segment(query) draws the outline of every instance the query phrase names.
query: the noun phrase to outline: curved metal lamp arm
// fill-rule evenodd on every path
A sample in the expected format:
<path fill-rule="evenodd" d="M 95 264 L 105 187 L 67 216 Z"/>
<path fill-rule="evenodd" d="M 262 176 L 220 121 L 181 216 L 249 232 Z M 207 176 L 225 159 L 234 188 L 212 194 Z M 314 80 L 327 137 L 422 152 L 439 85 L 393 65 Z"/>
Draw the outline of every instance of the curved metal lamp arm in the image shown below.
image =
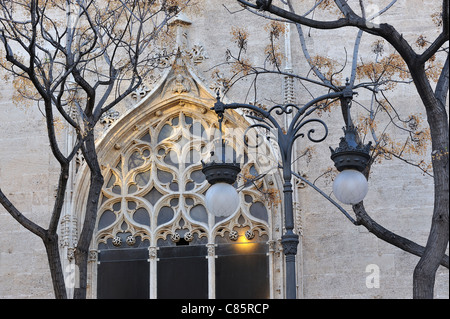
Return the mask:
<path fill-rule="evenodd" d="M 281 129 L 280 125 L 278 123 L 274 117 L 270 114 L 270 112 L 263 109 L 254 105 L 249 104 L 237 103 L 223 104 L 225 103 L 221 102 L 219 97 L 216 99 L 218 100 L 211 109 L 215 111 L 220 117 L 221 112 L 222 113 L 227 109 L 241 109 L 239 108 L 247 109 L 251 110 L 260 114 L 266 119 L 270 121 L 277 129 Z M 263 121 L 263 119 L 259 119 L 255 116 L 251 116 L 252 118 Z M 272 107 L 271 112 L 273 109 Z"/>
<path fill-rule="evenodd" d="M 294 118 L 293 118 L 288 131 L 290 131 L 297 132 L 301 126 L 302 125 L 297 125 L 297 123 L 302 115 L 306 113 L 306 111 L 314 105 L 322 101 L 329 99 L 340 98 L 344 96 L 345 92 L 346 91 L 341 91 L 337 92 L 334 92 L 323 95 L 316 98 L 310 101 L 301 108 L 298 111 Z"/>
<path fill-rule="evenodd" d="M 275 128 L 278 132 L 278 141 L 283 153 L 289 153 L 293 143 L 298 137 L 304 137 L 305 135 L 297 132 L 306 124 L 313 122 L 320 123 L 325 129 L 325 133 L 323 137 L 318 139 L 313 138 L 311 134 L 315 132 L 314 129 L 309 130 L 307 136 L 313 142 L 320 142 L 324 140 L 328 133 L 328 129 L 325 123 L 319 119 L 311 119 L 305 120 L 315 109 L 310 110 L 311 107 L 320 102 L 328 99 L 343 98 L 352 98 L 354 93 L 347 84 L 344 90 L 337 92 L 332 92 L 318 97 L 310 101 L 301 107 L 294 104 L 276 105 L 267 110 L 261 108 L 252 104 L 236 103 L 225 104 L 221 101 L 219 96 L 217 96 L 217 101 L 212 109 L 218 114 L 219 118 L 223 118 L 224 111 L 228 109 L 246 109 L 255 112 L 262 116 L 248 115 L 248 117 L 263 123 L 250 127 L 263 127 L 267 129 Z M 276 115 L 289 114 L 294 114 L 293 119 L 285 132 L 276 119 L 272 114 L 274 111 Z"/>

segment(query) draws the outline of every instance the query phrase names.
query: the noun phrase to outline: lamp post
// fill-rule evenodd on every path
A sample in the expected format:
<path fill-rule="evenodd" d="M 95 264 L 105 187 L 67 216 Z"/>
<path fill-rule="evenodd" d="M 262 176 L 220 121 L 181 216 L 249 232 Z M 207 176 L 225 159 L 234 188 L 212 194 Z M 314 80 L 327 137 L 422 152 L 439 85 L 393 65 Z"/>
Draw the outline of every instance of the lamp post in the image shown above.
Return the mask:
<path fill-rule="evenodd" d="M 286 264 L 286 299 L 296 299 L 296 258 L 299 236 L 294 233 L 293 193 L 292 182 L 292 171 L 291 167 L 293 143 L 300 137 L 306 137 L 300 131 L 305 125 L 313 122 L 321 124 L 325 130 L 324 134 L 318 138 L 313 137 L 314 129 L 310 129 L 306 135 L 310 141 L 318 143 L 324 140 L 328 134 L 328 126 L 320 119 L 308 117 L 318 108 L 317 103 L 329 99 L 339 98 L 349 105 L 354 93 L 347 82 L 346 87 L 341 91 L 329 93 L 312 100 L 301 107 L 294 104 L 276 105 L 269 109 L 265 110 L 254 105 L 237 103 L 225 104 L 217 96 L 217 101 L 212 109 L 217 113 L 220 125 L 220 131 L 225 109 L 247 109 L 253 111 L 252 115 L 246 115 L 256 121 L 247 129 L 259 127 L 276 133 L 282 164 L 284 221 L 285 231 L 281 239 Z M 347 120 L 347 126 L 344 130 L 345 137 L 341 139 L 342 149 L 332 150 L 332 156 L 339 170 L 351 169 L 352 171 L 359 172 L 354 168 L 366 167 L 360 158 L 367 159 L 368 153 L 367 148 L 361 147 L 354 137 L 350 136 L 356 132 L 354 128 L 350 127 L 351 121 Z M 223 183 L 233 184 L 239 171 L 239 166 L 235 163 L 225 163 L 225 159 L 222 154 L 222 162 L 203 163 L 203 171 L 212 186 L 206 195 L 207 200 L 206 204 L 208 211 L 216 215 L 222 214 L 213 210 L 217 209 L 208 203 L 214 203 L 214 197 L 222 196 L 221 192 L 213 186 Z M 345 194 L 352 194 L 355 189 L 359 191 L 360 186 L 352 184 L 352 176 L 342 176 L 344 181 L 335 185 L 340 187 L 353 186 L 353 190 L 349 189 Z M 292 114 L 292 119 L 287 129 L 283 129 L 274 116 L 274 115 Z M 349 157 L 353 165 L 344 165 Z M 350 147 L 344 147 L 345 141 Z M 342 156 L 344 150 L 347 157 Z M 222 149 L 225 143 L 222 139 Z M 230 204 L 229 200 L 223 202 Z M 207 194 L 211 190 L 212 195 Z M 366 191 L 361 192 L 365 195 Z"/>

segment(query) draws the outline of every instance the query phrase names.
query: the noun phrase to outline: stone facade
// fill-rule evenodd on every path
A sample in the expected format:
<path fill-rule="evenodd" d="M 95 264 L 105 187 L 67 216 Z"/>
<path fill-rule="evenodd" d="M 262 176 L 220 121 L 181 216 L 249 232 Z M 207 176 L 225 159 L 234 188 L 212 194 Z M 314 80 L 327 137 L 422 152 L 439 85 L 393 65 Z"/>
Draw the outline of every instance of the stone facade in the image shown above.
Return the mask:
<path fill-rule="evenodd" d="M 127 155 L 134 138 L 143 138 L 147 126 L 161 127 L 167 116 L 182 109 L 184 116 L 196 117 L 214 125 L 215 115 L 210 109 L 215 101 L 215 90 L 223 88 L 217 78 L 211 78 L 212 70 L 224 61 L 226 48 L 234 50 L 231 33 L 232 24 L 248 30 L 249 40 L 246 55 L 255 65 L 264 61 L 262 54 L 267 43 L 264 26 L 268 22 L 245 11 L 234 1 L 205 0 L 201 10 L 180 15 L 172 26 L 177 29 L 177 44 L 187 58 L 177 62 L 179 67 L 166 69 L 154 83 L 147 83 L 102 118 L 97 128 L 99 158 L 107 184 L 115 164 L 112 159 Z M 337 208 L 300 180 L 296 180 L 294 191 L 296 231 L 301 237 L 297 257 L 297 293 L 299 298 L 412 298 L 412 270 L 419 259 L 378 239 L 362 226 L 354 226 Z M 17 107 L 11 103 L 13 88 L 8 84 L 0 88 L 0 187 L 26 216 L 42 225 L 47 224 L 52 207 L 59 170 L 48 146 L 44 121 L 37 109 Z M 433 181 L 418 170 L 399 161 L 388 160 L 373 166 L 369 181 L 369 192 L 364 204 L 375 221 L 396 233 L 424 245 L 429 231 L 433 206 Z M 207 237 L 209 265 L 213 267 L 215 236 L 231 233 L 236 225 L 243 225 L 265 239 L 268 246 L 271 298 L 284 298 L 284 265 L 280 241 L 283 230 L 282 206 L 265 201 L 269 216 L 266 221 L 256 218 L 246 211 L 251 205 L 242 208 L 244 221 L 232 218 L 219 229 L 189 219 L 187 205 L 179 210 L 185 214 L 181 227 L 179 219 L 151 234 L 149 229 L 130 222 L 126 231 L 149 239 L 149 265 L 156 265 L 157 240 L 175 237 L 176 230 L 187 229 L 196 238 Z M 3 240 L 0 246 L 0 298 L 54 298 L 44 246 L 39 239 L 23 228 L 0 206 L 0 231 Z M 87 177 L 82 157 L 78 156 L 72 165 L 68 198 L 60 225 L 60 243 L 64 267 L 69 278 L 73 269 L 73 255 L 82 221 Z M 298 81 L 280 76 L 266 76 L 258 84 L 260 90 L 256 101 L 246 95 L 252 82 L 244 80 L 225 95 L 225 102 L 282 103 L 307 103 L 311 98 L 310 92 L 319 96 L 320 89 L 306 90 Z M 339 112 L 324 113 L 322 119 L 328 123 L 329 135 L 325 141 L 316 145 L 312 159 L 296 161 L 293 169 L 312 181 L 332 165 L 328 146 L 336 147 L 342 134 L 343 123 Z M 418 24 L 433 25 L 428 21 L 436 1 L 400 1 L 383 18 L 399 27 L 406 39 L 416 39 L 418 31 L 433 33 Z M 356 34 L 353 30 L 327 31 L 307 30 L 306 42 L 312 55 L 324 54 L 341 61 L 346 53 L 350 62 Z M 302 54 L 296 30 L 290 26 L 281 42 L 285 69 L 304 74 L 308 67 Z M 96 298 L 98 245 L 120 233 L 122 224 L 117 223 L 102 230 L 98 227 L 92 243 L 88 297 Z M 412 85 L 404 85 L 393 90 L 392 95 L 400 111 L 407 112 L 412 108 L 421 109 L 419 99 Z M 441 267 L 437 273 L 435 297 L 448 298 L 449 270 Z M 251 120 L 246 121 L 240 111 L 227 113 L 227 125 L 236 129 L 241 137 Z M 282 186 L 279 170 L 273 169 L 262 182 L 281 190 Z M 374 39 L 364 34 L 360 56 L 370 58 L 370 46 Z M 73 133 L 66 128 L 58 137 L 64 146 L 73 144 Z M 298 156 L 311 144 L 307 139 L 299 139 L 294 150 Z M 318 184 L 327 195 L 332 191 L 330 179 L 320 179 Z M 268 144 L 270 161 L 276 162 L 278 156 L 276 146 Z M 363 92 L 357 97 L 361 103 L 369 103 L 370 95 Z M 257 195 L 250 189 L 241 195 Z M 113 195 L 114 180 L 108 187 Z M 113 199 L 109 208 L 99 208 L 113 211 Z M 149 296 L 158 297 L 154 289 Z M 416 5 L 420 10 L 408 10 Z M 209 291 L 215 286 L 212 279 Z M 351 214 L 351 207 L 343 207 Z M 157 275 L 153 271 L 150 280 Z"/>

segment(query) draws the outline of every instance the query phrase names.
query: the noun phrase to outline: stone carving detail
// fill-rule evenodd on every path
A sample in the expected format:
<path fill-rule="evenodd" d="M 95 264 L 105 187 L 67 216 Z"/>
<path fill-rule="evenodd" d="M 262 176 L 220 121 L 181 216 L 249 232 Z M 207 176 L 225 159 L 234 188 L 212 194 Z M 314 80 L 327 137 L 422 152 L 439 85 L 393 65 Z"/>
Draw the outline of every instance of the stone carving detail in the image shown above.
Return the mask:
<path fill-rule="evenodd" d="M 179 242 L 181 238 L 179 234 L 177 233 L 173 233 L 171 236 L 171 238 L 172 242 L 176 242 L 175 243 Z"/>
<path fill-rule="evenodd" d="M 209 87 L 212 90 L 217 94 L 218 92 L 223 94 L 223 93 L 227 92 L 230 86 L 229 85 L 229 79 L 226 77 L 221 73 L 218 72 L 214 74 L 215 80 Z"/>
<path fill-rule="evenodd" d="M 122 240 L 119 236 L 115 236 L 112 241 L 112 244 L 117 247 L 121 246 L 122 242 Z"/>
<path fill-rule="evenodd" d="M 98 251 L 93 249 L 89 251 L 88 262 L 97 262 L 98 258 Z"/>
<path fill-rule="evenodd" d="M 75 173 L 79 173 L 78 172 L 85 162 L 84 156 L 81 150 L 81 149 L 77 151 L 75 158 Z"/>
<path fill-rule="evenodd" d="M 178 58 L 173 67 L 172 73 L 170 74 L 165 82 L 162 92 L 162 96 L 169 96 L 181 94 L 185 94 L 189 93 L 195 95 L 199 95 L 199 89 L 196 83 L 189 73 L 186 67 L 182 61 L 181 63 L 181 58 Z"/>
<path fill-rule="evenodd" d="M 128 237 L 127 235 L 126 241 L 127 245 L 132 246 L 136 243 L 136 238 L 134 236 L 130 235 Z"/>
<path fill-rule="evenodd" d="M 201 63 L 208 58 L 203 46 L 196 44 L 198 45 L 194 45 L 190 51 L 188 53 L 194 64 L 199 64 Z"/>
<path fill-rule="evenodd" d="M 284 104 L 295 104 L 296 102 L 295 92 L 294 85 L 294 78 L 291 76 L 287 76 L 287 74 L 284 78 Z M 290 73 L 294 72 L 292 70 L 288 69 L 287 68 L 286 72 Z"/>
<path fill-rule="evenodd" d="M 183 237 L 185 241 L 190 242 L 194 239 L 194 237 L 191 232 L 186 232 L 188 233 L 185 233 Z"/>
<path fill-rule="evenodd" d="M 77 244 L 78 237 L 77 222 L 77 217 L 66 214 L 61 219 L 60 226 L 61 232 L 60 247 L 64 248 L 65 246 L 67 249 L 67 257 L 70 262 L 74 257 L 74 251 Z"/>
<path fill-rule="evenodd" d="M 294 208 L 295 224 L 297 232 L 300 236 L 303 236 L 303 226 L 302 213 L 302 209 L 300 203 L 296 202 L 294 202 Z"/>
<path fill-rule="evenodd" d="M 237 241 L 238 237 L 239 236 L 237 231 L 234 230 L 230 232 L 229 236 L 230 240 L 235 241 Z"/>
<path fill-rule="evenodd" d="M 150 89 L 144 84 L 143 84 L 134 91 L 131 95 L 132 98 L 138 101 L 139 101 L 147 95 L 150 91 Z"/>
<path fill-rule="evenodd" d="M 71 247 L 67 249 L 67 258 L 70 262 L 71 261 L 75 258 L 75 248 Z"/>
<path fill-rule="evenodd" d="M 183 76 L 182 74 L 177 74 L 179 75 L 176 75 L 172 85 L 172 93 L 178 94 L 185 93 L 189 93 L 191 90 L 191 81 Z"/>
<path fill-rule="evenodd" d="M 207 245 L 208 256 L 213 257 L 215 256 L 215 249 L 216 245 L 214 244 L 207 244 L 206 247 Z"/>
<path fill-rule="evenodd" d="M 245 109 L 241 111 L 244 113 L 243 114 L 247 116 L 253 116 L 260 117 L 261 119 L 262 115 L 260 113 L 252 110 Z M 256 100 L 251 102 L 248 104 L 254 105 L 264 110 L 267 110 L 267 106 L 260 102 Z"/>
<path fill-rule="evenodd" d="M 149 252 L 149 258 L 153 260 L 157 258 L 157 252 L 158 248 L 153 246 L 148 248 Z"/>
<path fill-rule="evenodd" d="M 60 246 L 63 247 L 69 246 L 70 242 L 70 224 L 69 226 L 70 220 L 70 215 L 64 215 L 61 219 L 61 233 Z"/>
<path fill-rule="evenodd" d="M 254 232 L 250 230 L 247 230 L 245 233 L 245 237 L 249 240 L 253 239 L 255 236 Z"/>
<path fill-rule="evenodd" d="M 108 129 L 112 124 L 113 123 L 119 118 L 120 114 L 118 111 L 115 111 L 111 109 L 107 111 L 100 117 L 100 123 L 103 125 L 104 129 Z"/>

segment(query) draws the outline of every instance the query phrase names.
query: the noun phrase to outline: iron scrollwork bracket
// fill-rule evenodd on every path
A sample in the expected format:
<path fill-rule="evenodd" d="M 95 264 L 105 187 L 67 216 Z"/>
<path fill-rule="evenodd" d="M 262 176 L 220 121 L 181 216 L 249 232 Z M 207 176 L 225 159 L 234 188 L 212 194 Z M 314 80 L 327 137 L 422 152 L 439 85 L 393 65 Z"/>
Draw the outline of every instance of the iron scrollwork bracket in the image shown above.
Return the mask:
<path fill-rule="evenodd" d="M 221 101 L 219 96 L 217 96 L 217 101 L 211 109 L 215 111 L 219 118 L 220 122 L 223 118 L 223 114 L 226 109 L 246 109 L 254 112 L 245 116 L 258 122 L 249 126 L 246 131 L 245 136 L 250 129 L 259 127 L 270 131 L 276 135 L 277 140 L 280 150 L 284 154 L 289 154 L 293 144 L 298 137 L 305 137 L 305 133 L 298 133 L 305 125 L 314 122 L 320 124 L 324 127 L 325 131 L 324 135 L 319 138 L 314 138 L 315 129 L 310 129 L 306 135 L 310 141 L 317 143 L 322 141 L 328 136 L 328 128 L 325 122 L 317 118 L 307 118 L 318 108 L 317 104 L 323 100 L 339 98 L 351 98 L 354 93 L 348 86 L 342 91 L 330 93 L 319 97 L 309 102 L 301 107 L 295 104 L 277 105 L 273 106 L 269 110 L 265 110 L 255 105 L 238 103 L 225 104 Z M 286 115 L 292 114 L 292 120 L 288 128 L 283 128 L 278 122 L 275 116 Z"/>

